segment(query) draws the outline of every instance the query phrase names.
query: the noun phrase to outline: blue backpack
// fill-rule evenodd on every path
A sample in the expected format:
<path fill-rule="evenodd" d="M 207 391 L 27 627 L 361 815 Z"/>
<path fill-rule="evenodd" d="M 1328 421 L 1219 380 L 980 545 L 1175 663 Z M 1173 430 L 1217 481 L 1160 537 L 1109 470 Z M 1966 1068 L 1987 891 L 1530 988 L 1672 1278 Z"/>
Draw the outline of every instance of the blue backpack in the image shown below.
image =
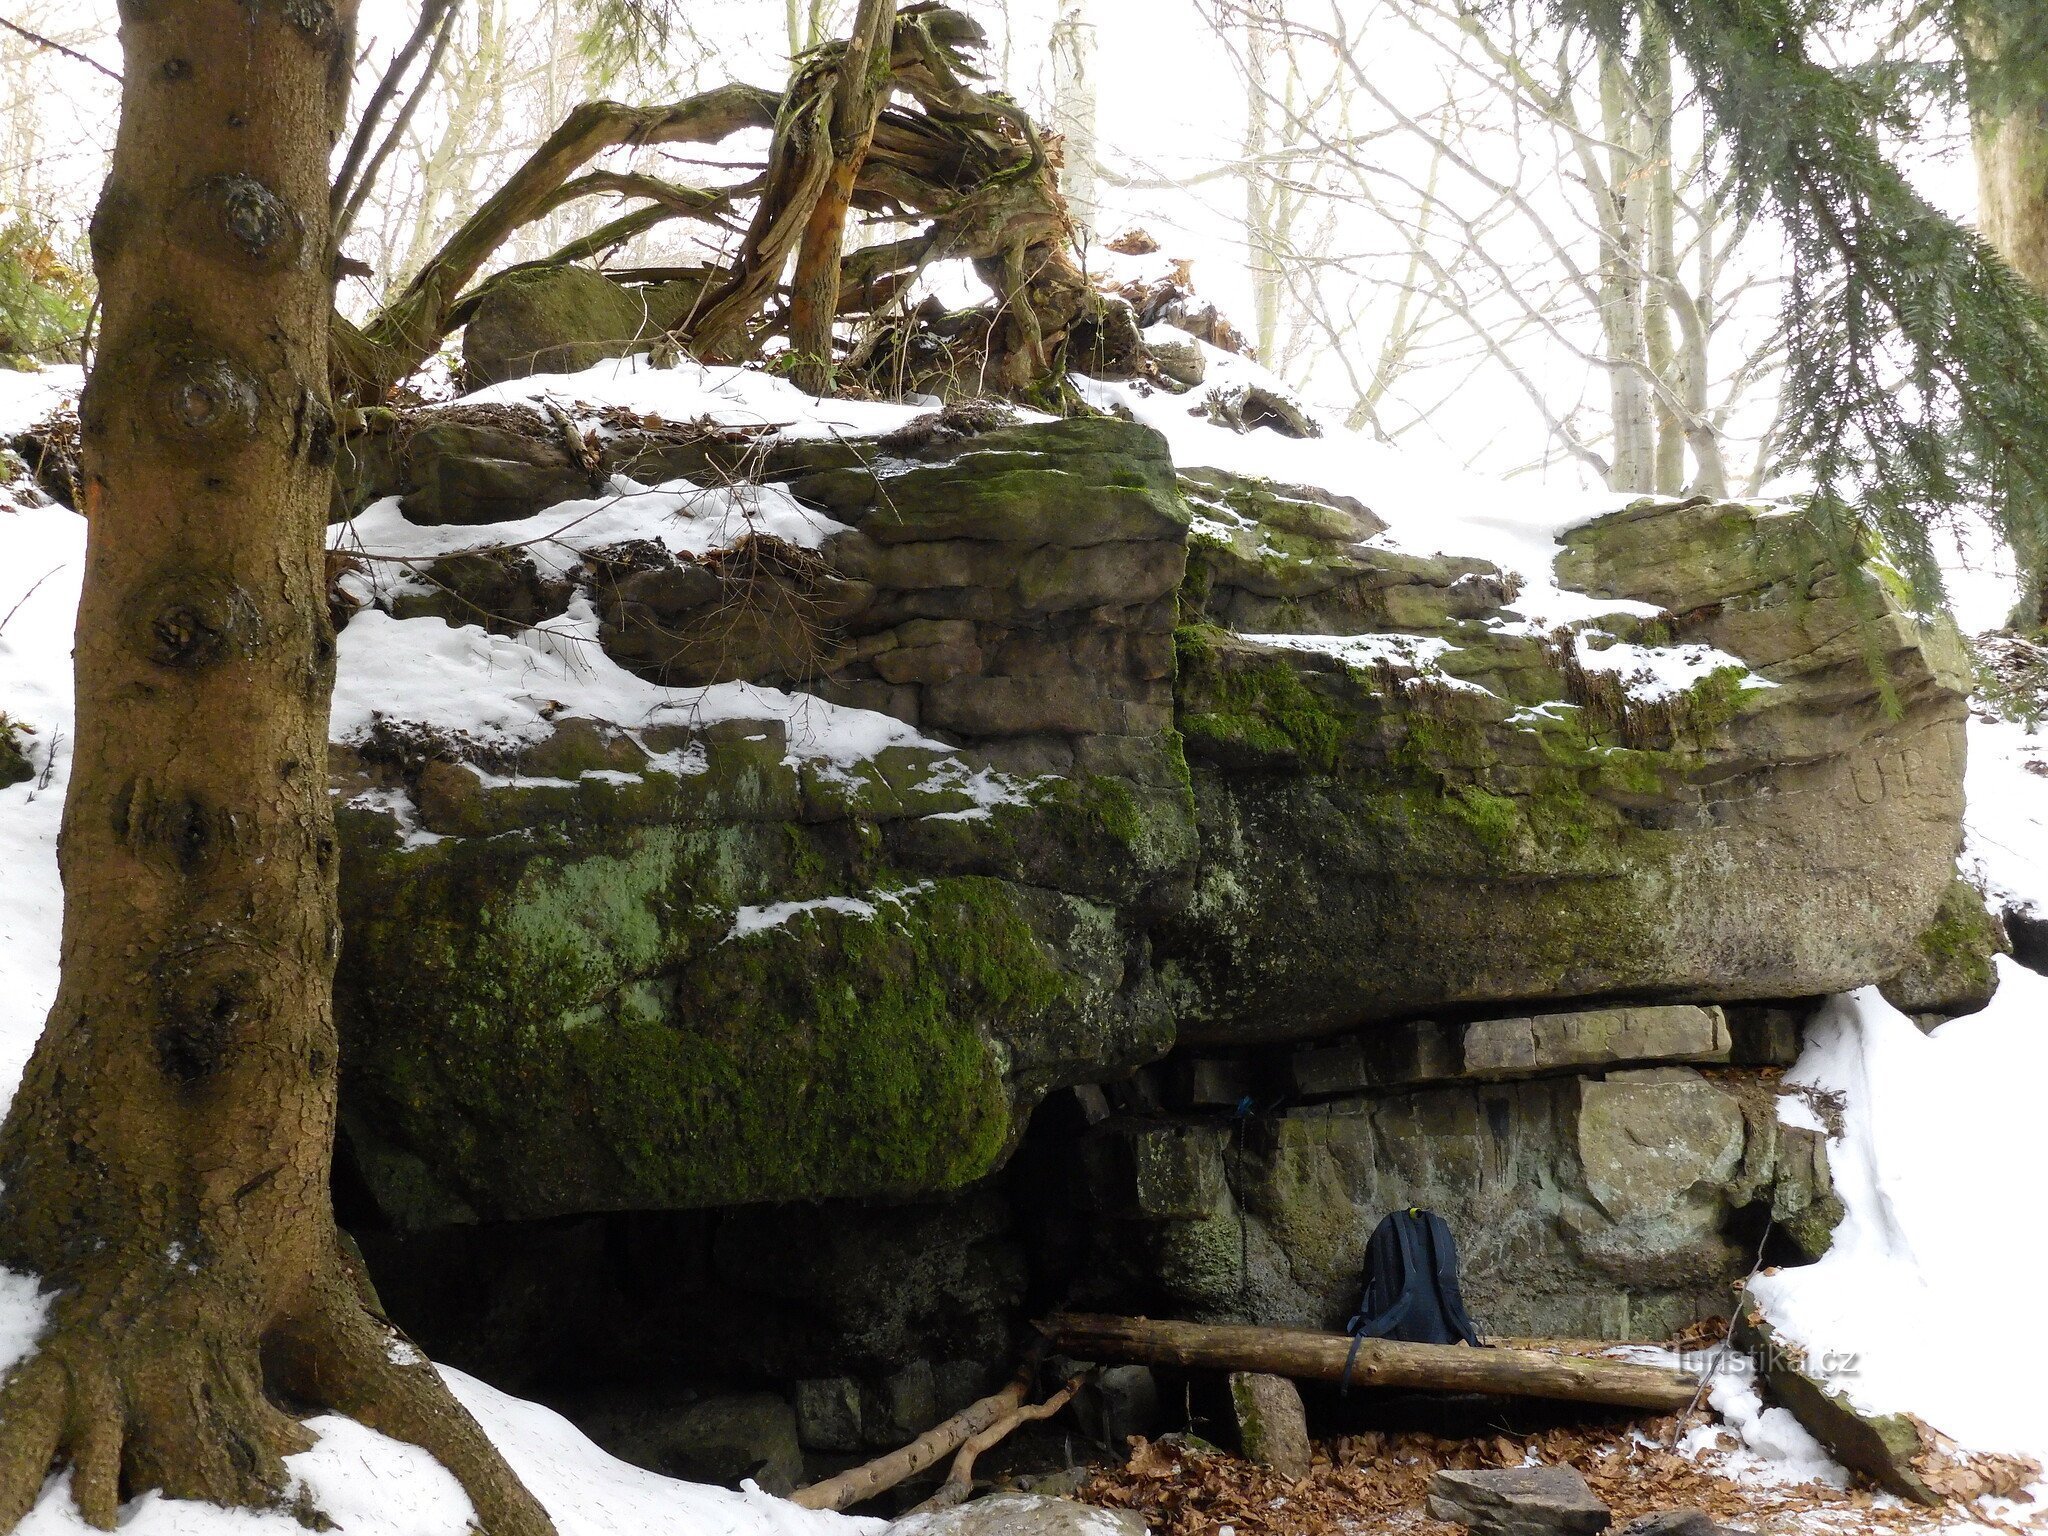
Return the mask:
<path fill-rule="evenodd" d="M 1433 1212 L 1411 1207 L 1387 1215 L 1374 1230 L 1367 1249 L 1361 1305 L 1345 1329 L 1353 1337 L 1340 1390 L 1346 1394 L 1360 1345 L 1365 1338 L 1384 1338 L 1411 1342 L 1482 1347 L 1464 1305 L 1458 1280 L 1456 1245 L 1447 1223 Z"/>

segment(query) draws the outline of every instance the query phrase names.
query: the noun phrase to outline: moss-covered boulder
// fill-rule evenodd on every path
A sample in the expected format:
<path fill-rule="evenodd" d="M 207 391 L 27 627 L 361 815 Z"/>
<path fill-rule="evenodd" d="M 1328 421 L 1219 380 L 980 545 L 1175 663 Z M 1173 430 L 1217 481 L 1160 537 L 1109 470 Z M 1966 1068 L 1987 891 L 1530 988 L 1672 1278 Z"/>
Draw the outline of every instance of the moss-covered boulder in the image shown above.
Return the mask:
<path fill-rule="evenodd" d="M 1938 1020 L 1979 1011 L 1989 1004 L 1998 987 L 1996 957 L 2012 953 L 2012 944 L 2000 919 L 1988 910 L 1982 895 L 1967 882 L 1957 877 L 1944 894 L 1933 921 L 1917 936 L 1907 966 L 1882 984 L 1883 996 L 1900 1010 L 1920 1018 Z"/>
<path fill-rule="evenodd" d="M 1179 476 L 1156 433 L 1118 420 L 1034 422 L 950 411 L 865 443 L 639 423 L 598 446 L 639 479 L 750 473 L 820 521 L 812 542 L 682 549 L 611 533 L 537 587 L 523 555 L 434 533 L 435 554 L 356 623 L 414 625 L 423 649 L 472 655 L 444 624 L 475 608 L 512 665 L 564 643 L 595 645 L 624 698 L 685 683 L 802 689 L 780 718 L 684 725 L 703 698 L 667 694 L 640 719 L 541 700 L 545 734 L 494 747 L 408 726 L 405 700 L 340 754 L 346 942 L 339 985 L 348 1150 L 375 1200 L 398 1225 L 956 1191 L 1001 1167 L 1048 1089 L 1116 1078 L 1182 1044 L 1257 1047 L 1452 1015 L 1551 1013 L 1598 998 L 1699 1003 L 1804 997 L 1899 974 L 1949 886 L 1959 834 L 1962 674 L 1953 632 L 1913 619 L 1865 552 L 1831 556 L 1796 519 L 1708 503 L 1642 504 L 1567 534 L 1558 576 L 1627 609 L 1550 633 L 1515 613 L 1518 578 L 1483 561 L 1380 549 L 1378 517 L 1355 499 L 1205 471 Z M 857 707 L 896 744 L 835 755 L 793 743 L 791 721 L 831 707 Z M 802 658 L 734 644 L 740 618 L 771 636 L 776 616 L 800 615 Z M 394 429 L 413 444 L 506 425 L 447 412 Z"/>
<path fill-rule="evenodd" d="M 1798 519 L 1732 506 L 1639 505 L 1567 533 L 1558 576 L 1589 594 L 1657 605 L 1657 617 L 1614 617 L 1553 634 L 1536 632 L 1507 608 L 1333 642 L 1321 620 L 1253 638 L 1209 622 L 1181 629 L 1177 714 L 1192 772 L 1204 851 L 1192 898 L 1160 931 L 1183 1040 L 1226 1042 L 1295 1038 L 1441 1009 L 1613 996 L 1710 1002 L 1802 996 L 1866 984 L 1898 971 L 1950 885 L 1959 840 L 1965 673 L 1953 627 L 1919 622 L 1867 566 L 1845 572 Z M 1327 546 L 1315 560 L 1342 570 L 1372 553 Z M 1213 587 L 1188 612 L 1206 618 Z"/>
<path fill-rule="evenodd" d="M 868 775 L 809 774 L 765 723 L 753 738 L 736 729 L 662 738 L 662 763 L 621 733 L 586 747 L 582 764 L 557 740 L 496 772 L 446 756 L 415 764 L 353 753 L 343 812 L 345 944 L 337 996 L 345 1039 L 347 1146 L 386 1216 L 400 1225 L 955 1190 L 998 1168 L 1044 1090 L 1152 1060 L 1171 1044 L 1171 1025 L 1129 907 L 1158 876 L 1159 847 L 1123 790 L 1090 797 L 1066 780 L 988 808 L 957 789 L 962 765 L 944 752 L 898 750 Z"/>
<path fill-rule="evenodd" d="M 473 388 L 542 373 L 577 372 L 601 361 L 651 349 L 701 295 L 701 285 L 691 282 L 625 285 L 585 266 L 553 266 L 506 272 L 485 285 L 467 321 L 463 343 L 464 371 Z"/>

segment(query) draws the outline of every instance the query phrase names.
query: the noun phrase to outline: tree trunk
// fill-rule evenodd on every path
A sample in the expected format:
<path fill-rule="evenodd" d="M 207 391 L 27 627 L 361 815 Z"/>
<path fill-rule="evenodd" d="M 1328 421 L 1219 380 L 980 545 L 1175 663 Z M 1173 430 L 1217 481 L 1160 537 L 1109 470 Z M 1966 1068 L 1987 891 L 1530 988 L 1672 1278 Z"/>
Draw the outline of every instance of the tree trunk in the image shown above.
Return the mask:
<path fill-rule="evenodd" d="M 839 305 L 840 270 L 847 218 L 858 175 L 874 136 L 877 117 L 888 96 L 896 0 L 863 0 L 831 94 L 830 171 L 805 224 L 793 281 L 790 327 L 795 360 L 792 378 L 798 387 L 820 397 L 829 393 L 834 383 L 833 328 Z"/>
<path fill-rule="evenodd" d="M 1673 298 L 1679 282 L 1676 228 L 1677 198 L 1673 146 L 1673 87 L 1670 45 L 1660 25 L 1646 18 L 1641 65 L 1642 137 L 1648 152 L 1647 274 L 1649 286 L 1644 315 L 1647 358 L 1652 374 L 1665 388 L 1656 401 L 1653 487 L 1659 495 L 1676 496 L 1685 486 L 1686 425 L 1671 398 L 1685 394 L 1684 362 L 1673 338 Z"/>
<path fill-rule="evenodd" d="M 1077 228 L 1086 235 L 1097 234 L 1100 208 L 1097 145 L 1096 30 L 1090 14 L 1090 0 L 1060 0 L 1050 48 L 1055 72 L 1053 126 L 1064 142 L 1059 184 Z"/>
<path fill-rule="evenodd" d="M 1037 1325 L 1056 1350 L 1082 1360 L 1123 1361 L 1207 1369 L 1260 1371 L 1297 1380 L 1340 1381 L 1350 1360 L 1350 1380 L 1359 1385 L 1535 1397 L 1669 1412 L 1688 1407 L 1698 1394 L 1699 1380 L 1686 1372 L 1606 1358 L 1521 1349 L 1431 1345 L 1376 1339 L 1353 1340 L 1345 1335 L 1269 1327 L 1200 1324 L 1085 1314 L 1062 1314 Z"/>
<path fill-rule="evenodd" d="M 1272 80 L 1276 44 L 1260 1 L 1245 9 L 1247 113 L 1242 152 L 1245 163 L 1246 234 L 1252 293 L 1253 345 L 1258 361 L 1277 371 L 1283 278 L 1279 256 L 1278 206 L 1280 195 L 1277 167 L 1265 163 L 1279 136 L 1273 123 Z"/>
<path fill-rule="evenodd" d="M 1600 211 L 1605 250 L 1600 283 L 1614 446 L 1608 487 L 1618 492 L 1654 490 L 1655 438 L 1651 393 L 1642 370 L 1646 365 L 1644 260 L 1648 230 L 1648 196 L 1640 182 L 1643 168 L 1640 115 L 1632 110 L 1627 72 L 1619 57 L 1603 47 L 1600 64 L 1603 135 L 1609 146 L 1610 166 L 1606 178 L 1611 206 Z"/>
<path fill-rule="evenodd" d="M 60 1464 L 87 1519 L 110 1529 L 121 1497 L 147 1490 L 241 1506 L 276 1502 L 287 1485 L 281 1457 L 310 1444 L 295 1414 L 332 1409 L 432 1451 L 463 1481 L 490 1536 L 541 1536 L 551 1525 L 428 1364 L 366 1301 L 340 1249 L 328 1184 L 337 1082 L 331 984 L 336 945 L 336 852 L 324 767 L 335 642 L 326 614 L 322 550 L 334 440 L 326 398 L 330 285 L 327 161 L 351 64 L 353 0 L 160 0 L 125 8 L 123 117 L 92 239 L 105 313 L 100 354 L 81 406 L 89 545 L 76 643 L 77 747 L 60 848 L 65 893 L 61 989 L 0 1139 L 0 1260 L 56 1291 L 40 1347 L 0 1385 L 0 1531 L 13 1529 Z"/>
<path fill-rule="evenodd" d="M 1976 115 L 1973 137 L 1980 193 L 1980 217 L 1984 236 L 2019 275 L 2044 292 L 2048 292 L 2048 100 L 2005 101 Z M 2028 628 L 2048 628 L 2048 551 L 2020 551 L 2024 596 L 2014 621 Z M 1996 53 L 2005 40 L 1988 32 L 1973 40 L 1984 53 Z"/>

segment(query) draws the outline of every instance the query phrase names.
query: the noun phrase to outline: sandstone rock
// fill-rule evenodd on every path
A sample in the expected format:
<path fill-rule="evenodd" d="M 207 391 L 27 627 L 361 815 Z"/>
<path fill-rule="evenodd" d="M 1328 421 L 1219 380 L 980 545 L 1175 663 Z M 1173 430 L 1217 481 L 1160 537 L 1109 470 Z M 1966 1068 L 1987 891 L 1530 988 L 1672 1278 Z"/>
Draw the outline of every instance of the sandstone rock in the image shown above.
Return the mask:
<path fill-rule="evenodd" d="M 868 1446 L 880 1449 L 892 1449 L 908 1443 L 938 1422 L 940 1416 L 935 1368 L 931 1360 L 916 1358 L 875 1384 L 872 1390 L 864 1395 L 862 1409 L 862 1435 Z"/>
<path fill-rule="evenodd" d="M 1113 1215 L 1140 1220 L 1192 1219 L 1208 1214 L 1222 1197 L 1224 1188 L 1223 1160 L 1229 1132 L 1214 1121 L 1182 1124 L 1147 1120 L 1119 1119 L 1104 1123 L 1085 1145 L 1089 1190 L 1097 1209 Z"/>
<path fill-rule="evenodd" d="M 700 290 L 695 283 L 626 287 L 585 266 L 561 266 L 506 274 L 487 284 L 463 334 L 464 374 L 472 389 L 540 373 L 581 371 L 603 360 L 649 349 L 689 308 Z"/>
<path fill-rule="evenodd" d="M 1553 1071 L 1657 1061 L 1702 1062 L 1727 1060 L 1731 1045 L 1726 1019 L 1719 1007 L 1662 1006 L 1596 1010 L 1521 1018 L 1482 1020 L 1468 1026 L 1463 1039 L 1464 1074 L 1481 1080 L 1539 1075 Z"/>
<path fill-rule="evenodd" d="M 1770 1397 L 1789 1410 L 1842 1465 L 1864 1476 L 1885 1490 L 1922 1505 L 1940 1506 L 1944 1501 L 1921 1476 L 1915 1462 L 1932 1448 L 1924 1440 L 1916 1421 L 1907 1415 L 1879 1415 L 1862 1410 L 1807 1363 L 1800 1351 L 1782 1344 L 1758 1308 L 1745 1296 L 1738 1296 L 1730 1339 L 1735 1347 L 1748 1351 L 1756 1361 Z"/>
<path fill-rule="evenodd" d="M 1074 1400 L 1075 1415 L 1090 1438 L 1115 1452 L 1124 1452 L 1132 1436 L 1151 1436 L 1158 1429 L 1161 1416 L 1161 1396 L 1158 1381 L 1151 1368 L 1140 1365 L 1114 1365 L 1103 1368 Z"/>
<path fill-rule="evenodd" d="M 1301 1395 L 1293 1382 L 1284 1377 L 1256 1372 L 1230 1372 L 1229 1388 L 1241 1453 L 1248 1459 L 1292 1480 L 1306 1477 L 1311 1467 L 1311 1448 Z"/>
<path fill-rule="evenodd" d="M 864 1444 L 861 1428 L 862 1393 L 859 1383 L 849 1376 L 798 1379 L 793 1388 L 793 1403 L 799 1440 L 806 1449 L 838 1453 L 858 1452 Z"/>
<path fill-rule="evenodd" d="M 1682 1068 L 1613 1073 L 1603 1082 L 1582 1082 L 1577 1144 L 1591 1195 L 1605 1212 L 1619 1222 L 1653 1220 L 1670 1216 L 1699 1192 L 1726 1181 L 1739 1165 L 1747 1132 L 1740 1105 L 1695 1073 Z"/>
<path fill-rule="evenodd" d="M 1882 994 L 1893 1006 L 1911 1015 L 1944 1018 L 1980 1011 L 1989 1004 L 1997 987 L 1995 956 L 2012 953 L 2012 944 L 2000 919 L 1987 910 L 1983 897 L 1960 877 L 1951 883 L 1931 924 L 1917 938 L 1909 965 L 1882 984 Z"/>
<path fill-rule="evenodd" d="M 1325 655 L 1248 642 L 1218 627 L 1183 627 L 1176 695 L 1200 816 L 1204 854 L 1191 903 L 1162 924 L 1162 952 L 1189 980 L 1181 1038 L 1196 1046 L 1307 1039 L 1446 1009 L 1571 1007 L 1604 996 L 1657 996 L 1723 1004 L 1819 995 L 1895 973 L 1951 883 L 1960 809 L 1960 725 L 1966 684 L 1953 631 L 1890 606 L 1867 623 L 1794 519 L 1761 518 L 1746 510 L 1649 506 L 1570 530 L 1560 572 L 1601 595 L 1661 601 L 1682 617 L 1658 635 L 1727 649 L 1776 685 L 1751 689 L 1724 671 L 1650 710 L 1595 692 L 1544 643 L 1497 630 L 1458 630 L 1440 682 L 1425 671 L 1391 679 Z M 1870 674 L 1866 633 L 1890 656 L 1896 712 Z M 1300 568 L 1329 567 L 1337 552 L 1310 546 Z"/>
<path fill-rule="evenodd" d="M 786 1494 L 804 1478 L 795 1414 L 784 1399 L 771 1393 L 734 1393 L 681 1401 L 659 1390 L 634 1390 L 603 1395 L 585 1395 L 566 1405 L 568 1416 L 597 1444 L 622 1459 L 671 1477 L 732 1487 L 749 1478 L 771 1493 Z"/>
<path fill-rule="evenodd" d="M 1139 1515 L 1036 1494 L 994 1494 L 945 1510 L 907 1517 L 887 1526 L 887 1536 L 1145 1536 L 1146 1527 Z"/>
<path fill-rule="evenodd" d="M 593 496 L 599 484 L 589 469 L 571 459 L 558 434 L 535 412 L 512 409 L 455 407 L 409 433 L 399 456 L 398 475 L 404 490 L 400 508 L 412 522 L 431 525 L 477 525 L 523 519 L 559 502 Z"/>
<path fill-rule="evenodd" d="M 396 618 L 435 616 L 455 625 L 480 624 L 498 634 L 512 634 L 560 615 L 566 608 L 573 590 L 567 580 L 543 575 L 528 554 L 500 549 L 456 554 L 435 560 L 420 573 L 433 589 L 430 593 L 405 593 L 394 599 L 390 610 Z"/>
<path fill-rule="evenodd" d="M 1154 334 L 1146 338 L 1145 352 L 1162 377 L 1185 387 L 1199 386 L 1206 378 L 1206 357 L 1194 338 L 1177 339 Z"/>
<path fill-rule="evenodd" d="M 1253 1079 L 1246 1063 L 1236 1059 L 1182 1056 L 1169 1064 L 1167 1090 L 1170 1102 L 1181 1108 L 1236 1108 L 1251 1092 Z"/>
<path fill-rule="evenodd" d="M 1458 1523 L 1484 1536 L 1588 1536 L 1609 1528 L 1612 1513 L 1598 1500 L 1577 1470 L 1562 1466 L 1439 1472 L 1431 1480 L 1427 1507 L 1430 1518 Z"/>
<path fill-rule="evenodd" d="M 1343 1093 L 1355 1093 L 1372 1085 L 1362 1049 L 1356 1041 L 1341 1041 L 1331 1045 L 1296 1051 L 1288 1060 L 1288 1080 L 1293 1093 L 1305 1097 L 1320 1097 Z"/>
<path fill-rule="evenodd" d="M 1719 644 L 1779 685 L 1749 689 L 1727 673 L 1655 708 L 1599 690 L 1545 639 L 1494 625 L 1513 584 L 1486 562 L 1363 548 L 1368 508 L 1294 487 L 1207 477 L 1206 536 L 1181 583 L 1187 512 L 1160 439 L 1128 424 L 1067 421 L 860 445 L 646 429 L 641 447 L 698 463 L 752 463 L 849 524 L 803 577 L 834 597 L 818 691 L 961 741 L 837 767 L 794 762 L 780 725 L 561 721 L 551 741 L 484 754 L 405 733 L 337 758 L 342 824 L 345 953 L 338 982 L 352 1166 L 392 1228 L 723 1207 L 740 1233 L 779 1201 L 943 1199 L 1003 1167 L 1041 1095 L 1070 1084 L 1118 1083 L 1177 1044 L 1193 1058 L 1244 1063 L 1256 1097 L 1283 1083 L 1287 1055 L 1314 1052 L 1313 1111 L 1250 1116 L 1223 1158 L 1215 1129 L 1102 1133 L 1117 1159 L 1097 1203 L 1108 1220 L 1147 1223 L 1128 1264 L 1182 1306 L 1329 1326 L 1347 1315 L 1370 1222 L 1397 1204 L 1429 1203 L 1461 1234 L 1474 1312 L 1502 1332 L 1659 1335 L 1718 1308 L 1749 1255 L 1729 1237 L 1732 1210 L 1759 1201 L 1824 1239 L 1831 1198 L 1810 1146 L 1758 1132 L 1732 1098 L 1695 1075 L 1469 1083 L 1450 1019 L 1603 1014 L 1526 1046 L 1547 1073 L 1693 1053 L 1715 1007 L 1770 1007 L 1898 972 L 1953 874 L 1961 691 L 1943 635 L 1888 607 L 1876 620 L 1899 710 L 1874 686 L 1842 581 L 1786 520 L 1735 509 L 1640 507 L 1571 533 L 1566 569 L 1600 592 L 1668 600 L 1669 620 L 1614 620 L 1616 638 Z M 985 1254 L 899 1283 L 906 1247 L 838 1236 L 759 1243 L 720 1283 L 833 1302 L 830 1358 L 795 1359 L 789 1374 L 879 1377 L 912 1353 L 974 1359 L 1012 1298 Z M 608 647 L 651 675 L 795 674 L 765 622 L 720 672 L 654 645 L 716 637 L 730 610 L 723 577 L 643 550 L 585 553 Z M 525 494 L 569 460 L 542 423 L 440 411 L 420 464 L 520 462 Z M 1358 635 L 1399 622 L 1454 646 L 1436 664 L 1378 668 L 1243 638 L 1225 624 Z M 1782 1062 L 1797 1038 L 1791 1015 L 1700 1050 Z M 813 1252 L 832 1252 L 887 1305 L 847 1306 Z M 1029 778 L 986 807 L 964 788 L 970 766 Z M 390 804 L 408 799 L 436 843 L 411 847 Z M 1698 1010 L 1629 1010 L 1604 999 L 1684 999 Z M 877 586 L 878 573 L 970 586 Z M 741 911 L 788 916 L 741 932 Z"/>
<path fill-rule="evenodd" d="M 1727 1074 L 1716 1083 L 1638 1084 L 1639 1093 L 1678 1094 L 1684 1114 L 1648 1117 L 1646 1164 L 1666 1175 L 1655 1199 L 1628 1206 L 1615 1189 L 1617 1177 L 1644 1198 L 1651 1192 L 1635 1179 L 1614 1106 L 1588 1120 L 1583 1085 L 1568 1077 L 1371 1091 L 1242 1121 L 1222 1160 L 1223 1186 L 1206 1212 L 1161 1223 L 1148 1253 L 1147 1279 L 1185 1315 L 1251 1316 L 1275 1325 L 1336 1329 L 1355 1308 L 1366 1242 L 1381 1214 L 1416 1203 L 1444 1215 L 1460 1245 L 1462 1285 L 1469 1309 L 1485 1330 L 1502 1334 L 1629 1338 L 1660 1338 L 1727 1307 L 1728 1286 L 1754 1263 L 1754 1245 L 1730 1238 L 1737 1210 L 1762 1200 L 1820 1228 L 1840 1209 L 1816 1191 L 1806 1143 L 1751 1142 L 1737 1090 L 1774 1107 L 1773 1085 L 1759 1073 Z M 1726 1139 L 1716 1143 L 1696 1126 L 1678 1137 L 1691 1160 L 1681 1169 L 1669 1140 L 1696 1119 Z M 1587 1167 L 1580 1146 L 1620 1162 Z M 1595 1184 L 1625 1212 L 1612 1216 L 1595 1196 Z M 1693 1090 L 1709 1097 L 1702 1114 L 1684 1100 Z"/>

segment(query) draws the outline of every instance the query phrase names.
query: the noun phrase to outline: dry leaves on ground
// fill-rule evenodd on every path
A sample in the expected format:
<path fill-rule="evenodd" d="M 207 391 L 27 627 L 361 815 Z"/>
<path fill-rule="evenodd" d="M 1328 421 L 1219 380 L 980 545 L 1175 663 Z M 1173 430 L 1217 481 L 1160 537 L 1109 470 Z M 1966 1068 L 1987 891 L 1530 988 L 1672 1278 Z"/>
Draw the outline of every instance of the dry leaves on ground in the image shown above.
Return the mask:
<path fill-rule="evenodd" d="M 1424 1434 L 1360 1434 L 1317 1445 L 1311 1473 L 1296 1483 L 1247 1461 L 1173 1440 L 1135 1440 L 1126 1466 L 1096 1475 L 1077 1495 L 1086 1502 L 1138 1512 L 1158 1536 L 1279 1536 L 1324 1536 L 1335 1531 L 1395 1529 L 1421 1536 L 1450 1536 L 1460 1528 L 1427 1519 L 1424 1511 L 1429 1481 L 1438 1470 L 1556 1464 L 1577 1467 L 1620 1524 L 1642 1513 L 1698 1508 L 1727 1526 L 1930 1533 L 1962 1516 L 2018 1531 L 1973 1509 L 1922 1510 L 1862 1489 L 1840 1490 L 1816 1483 L 1769 1487 L 1735 1481 L 1714 1471 L 1715 1452 L 1698 1459 L 1663 1448 L 1674 1441 L 1677 1422 L 1667 1417 L 1618 1426 L 1557 1428 L 1533 1435 L 1452 1440 Z M 1936 1488 L 1962 1502 L 1979 1494 L 2012 1492 L 2040 1473 L 2016 1458 L 1950 1457 L 1936 1469 Z"/>

